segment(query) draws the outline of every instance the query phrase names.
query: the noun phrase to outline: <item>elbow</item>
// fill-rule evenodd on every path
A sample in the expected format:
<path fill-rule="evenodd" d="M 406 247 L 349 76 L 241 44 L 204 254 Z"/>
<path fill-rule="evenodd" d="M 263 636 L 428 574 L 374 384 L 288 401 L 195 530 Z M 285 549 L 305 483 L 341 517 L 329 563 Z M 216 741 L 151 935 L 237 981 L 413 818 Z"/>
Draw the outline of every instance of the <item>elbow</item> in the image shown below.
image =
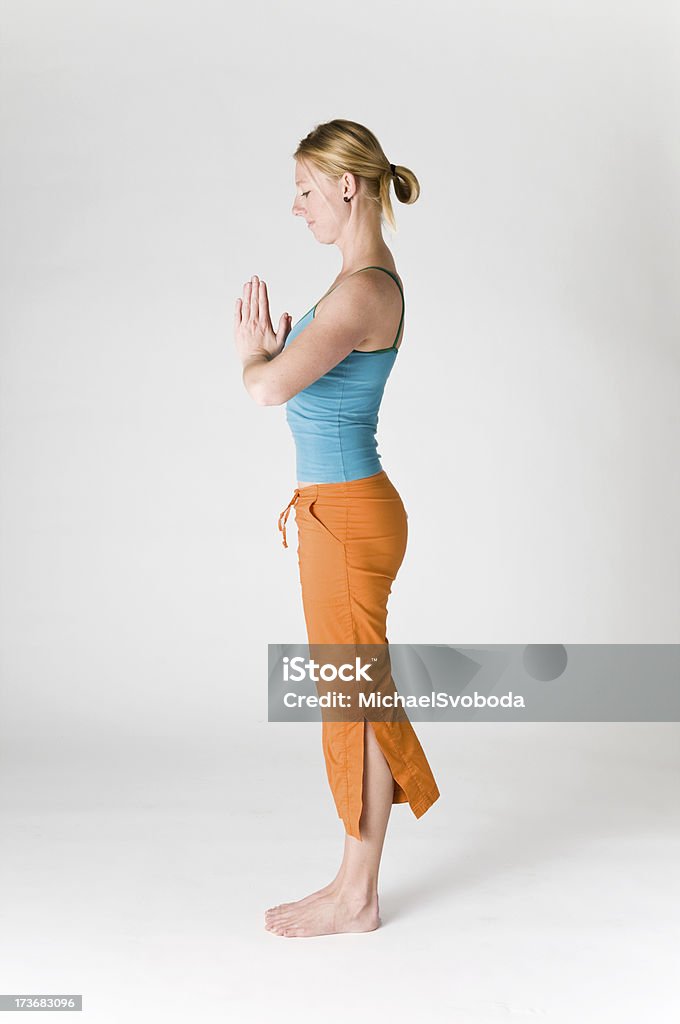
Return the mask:
<path fill-rule="evenodd" d="M 248 394 L 258 406 L 275 406 L 285 404 L 290 396 L 283 393 L 283 381 L 279 379 L 280 375 L 272 372 L 272 366 L 264 365 L 261 358 L 250 360 L 244 365 L 242 378 Z M 272 362 L 269 357 L 267 363 Z"/>
<path fill-rule="evenodd" d="M 250 389 L 250 395 L 257 405 L 265 407 L 270 406 L 277 406 L 283 404 L 286 400 L 270 383 L 266 382 L 262 382 Z"/>

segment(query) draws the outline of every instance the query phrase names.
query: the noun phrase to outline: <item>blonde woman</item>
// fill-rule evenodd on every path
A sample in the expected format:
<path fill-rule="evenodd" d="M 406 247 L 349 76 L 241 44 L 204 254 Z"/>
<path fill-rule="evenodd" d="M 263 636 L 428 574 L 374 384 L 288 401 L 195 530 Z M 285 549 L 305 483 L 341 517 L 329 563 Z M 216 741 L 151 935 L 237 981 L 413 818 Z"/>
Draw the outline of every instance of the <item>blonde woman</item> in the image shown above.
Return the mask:
<path fill-rule="evenodd" d="M 286 417 L 296 444 L 297 487 L 277 523 L 286 548 L 286 520 L 294 506 L 298 538 L 297 552 L 308 644 L 388 644 L 386 626 L 388 598 L 407 546 L 407 513 L 397 490 L 382 467 L 376 439 L 378 413 L 386 381 L 397 363 L 404 333 L 404 288 L 382 234 L 383 218 L 395 230 L 390 187 L 402 203 L 414 203 L 420 191 L 417 179 L 407 167 L 391 164 L 373 132 L 356 122 L 338 119 L 317 126 L 298 146 L 294 155 L 296 196 L 291 212 L 304 220 L 317 243 L 337 246 L 343 259 L 340 272 L 327 291 L 294 326 L 284 313 L 275 332 L 271 323 L 266 284 L 254 275 L 235 304 L 235 340 L 243 365 L 243 384 L 258 405 L 286 405 Z M 439 796 L 437 785 L 411 723 L 405 715 L 395 721 L 322 721 L 322 746 L 330 788 L 345 831 L 343 859 L 332 882 L 302 899 L 268 909 L 264 927 L 279 936 L 293 937 L 373 930 L 379 926 L 378 871 L 392 803 L 407 803 L 419 818 Z"/>

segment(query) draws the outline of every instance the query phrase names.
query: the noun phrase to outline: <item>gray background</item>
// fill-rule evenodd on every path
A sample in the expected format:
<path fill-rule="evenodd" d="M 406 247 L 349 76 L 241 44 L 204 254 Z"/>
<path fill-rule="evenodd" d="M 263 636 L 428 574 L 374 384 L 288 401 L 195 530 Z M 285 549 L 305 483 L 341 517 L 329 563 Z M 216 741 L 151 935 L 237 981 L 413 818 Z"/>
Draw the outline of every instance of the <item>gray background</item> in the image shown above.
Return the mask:
<path fill-rule="evenodd" d="M 409 511 L 410 542 L 390 603 L 389 639 L 406 643 L 674 643 L 679 641 L 678 490 L 678 12 L 671 3 L 287 4 L 64 2 L 1 2 L 2 371 L 0 396 L 2 707 L 0 726 L 4 819 L 2 992 L 81 992 L 92 1021 L 186 1018 L 199 1004 L 201 1020 L 301 1017 L 304 982 L 311 1020 L 386 999 L 361 971 L 369 945 L 378 971 L 415 941 L 408 986 L 395 995 L 392 1020 L 413 1017 L 425 991 L 432 997 L 431 1021 L 561 1020 L 636 1020 L 651 1007 L 665 1012 L 677 849 L 675 726 L 419 726 L 443 796 L 422 820 L 395 808 L 383 870 L 385 927 L 372 936 L 288 943 L 263 931 L 261 911 L 328 882 L 341 841 L 314 729 L 266 724 L 266 644 L 304 640 L 292 515 L 286 551 L 275 524 L 295 485 L 294 451 L 282 408 L 258 408 L 244 390 L 231 332 L 234 301 L 253 272 L 268 283 L 274 319 L 287 309 L 296 320 L 324 292 L 341 267 L 336 248 L 321 248 L 292 212 L 295 144 L 319 121 L 346 116 L 375 130 L 390 160 L 413 168 L 423 188 L 416 206 L 395 206 L 399 232 L 386 235 L 406 287 L 405 340 L 381 410 L 378 450 Z M 356 979 L 357 989 L 326 998 L 339 970 Z M 452 963 L 458 967 L 450 990 L 441 980 Z"/>

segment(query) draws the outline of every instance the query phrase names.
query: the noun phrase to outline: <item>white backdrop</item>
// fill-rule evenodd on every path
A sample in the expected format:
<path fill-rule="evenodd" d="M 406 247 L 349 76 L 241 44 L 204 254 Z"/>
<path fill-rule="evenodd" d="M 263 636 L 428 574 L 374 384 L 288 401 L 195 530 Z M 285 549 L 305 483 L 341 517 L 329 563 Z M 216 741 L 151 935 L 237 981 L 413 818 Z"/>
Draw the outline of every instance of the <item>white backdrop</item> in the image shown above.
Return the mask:
<path fill-rule="evenodd" d="M 250 17 L 219 4 L 3 4 L 2 230 L 2 608 L 5 729 L 15 734 L 117 724 L 181 732 L 208 702 L 217 709 L 206 721 L 220 731 L 227 697 L 249 715 L 267 644 L 305 639 L 292 526 L 290 550 L 282 548 L 275 520 L 295 487 L 294 451 L 282 407 L 258 408 L 243 389 L 231 331 L 234 301 L 252 272 L 267 280 L 275 319 L 286 308 L 296 319 L 321 295 L 340 268 L 338 249 L 319 245 L 292 212 L 295 144 L 319 121 L 342 115 L 376 130 L 390 160 L 410 166 L 421 180 L 422 198 L 409 209 L 395 202 L 399 231 L 388 238 L 407 291 L 404 345 L 380 412 L 379 451 L 409 510 L 410 544 L 390 604 L 392 642 L 677 642 L 680 617 L 678 443 L 678 142 L 677 39 L 669 6 L 558 4 L 459 6 L 419 4 L 417 16 L 383 4 L 336 12 L 310 4 L 256 7 Z M 234 665 L 253 667 L 249 688 L 234 688 Z"/>
<path fill-rule="evenodd" d="M 262 753 L 282 730 L 266 726 L 266 644 L 305 640 L 291 512 L 288 551 L 282 548 L 276 520 L 295 488 L 295 459 L 283 407 L 259 408 L 244 390 L 231 332 L 234 301 L 253 272 L 267 281 L 275 321 L 287 309 L 295 320 L 319 298 L 340 269 L 339 252 L 320 245 L 293 215 L 295 145 L 316 123 L 340 116 L 375 130 L 390 160 L 410 167 L 421 181 L 422 197 L 409 209 L 394 201 L 399 232 L 385 235 L 406 288 L 406 335 L 380 414 L 379 452 L 409 511 L 409 548 L 390 600 L 390 642 L 477 643 L 679 643 L 679 254 L 678 13 L 670 3 L 462 3 L 258 4 L 2 0 L 0 200 L 2 204 L 1 520 L 2 742 L 5 756 L 84 750 L 81 781 L 96 750 L 106 751 L 111 775 L 101 793 L 117 794 L 126 752 L 156 744 L 169 760 L 190 747 L 234 751 L 269 773 Z M 280 740 L 280 771 L 290 771 L 290 737 L 300 736 L 299 771 L 322 773 L 316 738 L 301 726 Z M 440 813 L 455 817 L 444 737 L 432 726 L 418 729 L 450 804 Z M 242 782 L 225 800 L 246 800 Z"/>

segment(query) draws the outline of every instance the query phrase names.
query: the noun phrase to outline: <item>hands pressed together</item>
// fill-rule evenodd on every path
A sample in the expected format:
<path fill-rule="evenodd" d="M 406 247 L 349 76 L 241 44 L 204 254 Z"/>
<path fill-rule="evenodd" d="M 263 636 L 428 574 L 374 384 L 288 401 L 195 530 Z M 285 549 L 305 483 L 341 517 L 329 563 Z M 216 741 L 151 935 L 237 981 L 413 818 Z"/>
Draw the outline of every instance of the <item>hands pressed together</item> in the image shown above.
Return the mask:
<path fill-rule="evenodd" d="M 264 281 L 254 275 L 244 286 L 242 298 L 236 300 L 234 319 L 234 337 L 237 350 L 244 367 L 251 361 L 271 360 L 281 352 L 291 328 L 291 316 L 287 313 L 281 314 L 277 332 L 273 328 L 270 316 L 267 288 Z"/>

